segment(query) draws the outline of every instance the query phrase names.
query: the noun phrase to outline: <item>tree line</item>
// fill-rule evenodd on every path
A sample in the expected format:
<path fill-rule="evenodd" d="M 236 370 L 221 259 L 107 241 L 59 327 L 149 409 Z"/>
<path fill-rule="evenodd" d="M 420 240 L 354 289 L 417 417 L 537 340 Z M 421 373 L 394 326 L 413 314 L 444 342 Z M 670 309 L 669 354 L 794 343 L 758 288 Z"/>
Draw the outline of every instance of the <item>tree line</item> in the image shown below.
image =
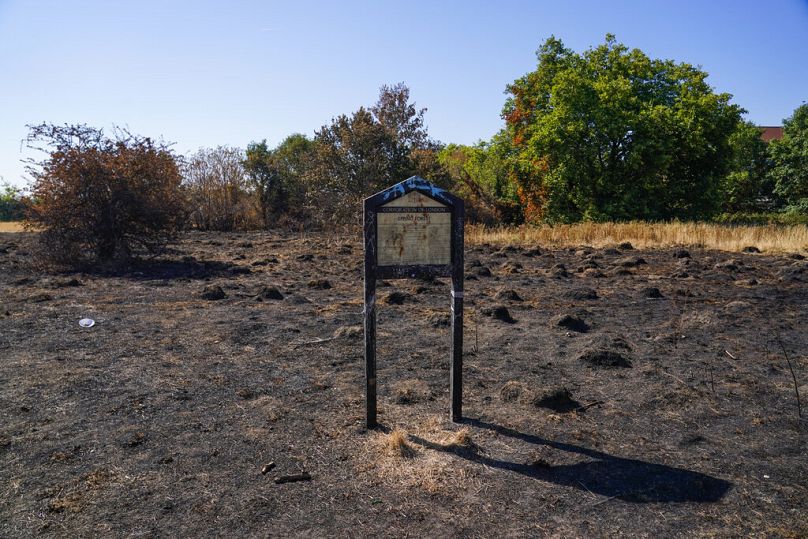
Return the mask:
<path fill-rule="evenodd" d="M 56 236 L 53 244 L 66 245 L 65 236 L 92 232 L 77 232 L 81 218 L 98 229 L 120 227 L 122 221 L 139 222 L 126 233 L 112 232 L 89 250 L 105 258 L 151 241 L 136 238 L 162 237 L 151 225 L 176 229 L 187 226 L 209 231 L 293 226 L 324 227 L 358 223 L 362 198 L 415 174 L 457 193 L 466 200 L 468 219 L 479 223 L 506 224 L 625 220 L 711 220 L 758 214 L 808 216 L 808 104 L 800 105 L 784 123 L 784 137 L 766 144 L 759 128 L 744 120 L 745 110 L 708 85 L 706 71 L 688 64 L 650 58 L 639 49 L 630 49 L 608 34 L 603 44 L 578 54 L 552 36 L 537 50 L 537 68 L 508 85 L 502 113 L 504 127 L 489 140 L 470 145 L 445 144 L 429 137 L 425 122 L 426 108 L 417 108 L 405 83 L 382 87 L 376 104 L 334 118 L 311 137 L 294 133 L 273 148 L 264 140 L 250 143 L 246 149 L 223 147 L 202 149 L 190 156 L 177 156 L 169 145 L 120 131 L 109 137 L 89 126 L 32 126 L 29 140 L 47 150 L 46 160 L 31 163 L 31 221 Z M 88 211 L 69 211 L 77 204 Z"/>

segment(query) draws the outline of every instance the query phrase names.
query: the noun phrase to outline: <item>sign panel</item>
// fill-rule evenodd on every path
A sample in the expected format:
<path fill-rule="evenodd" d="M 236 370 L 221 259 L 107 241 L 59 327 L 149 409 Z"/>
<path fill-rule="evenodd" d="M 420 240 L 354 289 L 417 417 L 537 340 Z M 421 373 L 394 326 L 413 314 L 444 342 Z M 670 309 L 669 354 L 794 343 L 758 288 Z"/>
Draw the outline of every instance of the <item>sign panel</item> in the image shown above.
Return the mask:
<path fill-rule="evenodd" d="M 451 263 L 451 237 L 452 217 L 451 208 L 417 191 L 411 191 L 405 195 L 379 207 L 377 211 L 377 264 L 381 266 L 404 265 L 445 265 Z"/>

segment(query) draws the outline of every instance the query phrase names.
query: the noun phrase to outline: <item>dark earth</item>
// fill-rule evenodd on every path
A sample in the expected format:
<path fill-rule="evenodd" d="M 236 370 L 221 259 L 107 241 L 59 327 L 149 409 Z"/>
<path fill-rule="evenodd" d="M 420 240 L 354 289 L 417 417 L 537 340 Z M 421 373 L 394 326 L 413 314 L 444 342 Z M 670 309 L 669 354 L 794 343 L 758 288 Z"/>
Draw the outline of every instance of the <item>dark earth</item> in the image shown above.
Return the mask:
<path fill-rule="evenodd" d="M 362 249 L 358 236 L 188 233 L 167 253 L 125 271 L 57 272 L 37 269 L 33 234 L 0 234 L 0 537 L 417 536 L 446 537 L 537 536 L 578 537 L 808 537 L 808 330 L 808 262 L 796 254 L 726 253 L 693 247 L 639 251 L 627 246 L 562 248 L 467 245 L 464 423 L 449 422 L 449 281 L 388 281 L 380 286 L 378 333 L 379 431 L 365 430 L 362 327 Z M 789 360 L 802 393 L 801 420 Z M 403 447 L 392 442 L 396 428 L 408 433 Z M 79 327 L 82 317 L 95 320 L 93 327 Z"/>

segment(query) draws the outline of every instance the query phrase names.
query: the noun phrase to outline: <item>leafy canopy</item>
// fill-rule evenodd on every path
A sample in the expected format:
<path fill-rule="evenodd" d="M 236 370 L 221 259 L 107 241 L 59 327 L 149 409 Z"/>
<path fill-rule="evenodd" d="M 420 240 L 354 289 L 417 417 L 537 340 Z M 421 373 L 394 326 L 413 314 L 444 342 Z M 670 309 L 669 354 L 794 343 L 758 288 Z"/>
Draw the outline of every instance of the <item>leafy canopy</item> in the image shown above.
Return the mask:
<path fill-rule="evenodd" d="M 730 103 L 730 94 L 716 94 L 706 82 L 706 72 L 685 63 L 652 59 L 637 49 L 630 50 L 608 34 L 605 43 L 580 55 L 566 48 L 561 41 L 551 36 L 538 51 L 538 68 L 507 87 L 510 96 L 502 112 L 506 122 L 505 134 L 513 148 L 509 166 L 529 219 L 567 221 L 581 220 L 699 218 L 711 215 L 718 208 L 720 183 L 729 166 L 730 148 L 729 139 L 739 122 L 742 109 Z"/>
<path fill-rule="evenodd" d="M 770 177 L 775 183 L 774 189 L 776 194 L 784 199 L 789 209 L 803 213 L 808 214 L 808 104 L 803 104 L 796 109 L 791 117 L 784 120 L 783 138 L 779 140 L 772 141 L 770 145 L 770 153 L 773 163 Z"/>

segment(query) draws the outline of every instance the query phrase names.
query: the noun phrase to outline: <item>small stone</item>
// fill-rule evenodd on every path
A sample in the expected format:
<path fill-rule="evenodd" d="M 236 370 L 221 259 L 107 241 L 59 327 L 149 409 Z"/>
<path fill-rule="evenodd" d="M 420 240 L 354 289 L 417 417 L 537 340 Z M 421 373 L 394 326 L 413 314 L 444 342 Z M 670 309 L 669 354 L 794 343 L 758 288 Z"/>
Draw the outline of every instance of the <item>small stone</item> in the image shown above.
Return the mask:
<path fill-rule="evenodd" d="M 265 475 L 276 467 L 276 465 L 273 461 L 263 465 L 261 469 L 261 475 Z"/>

